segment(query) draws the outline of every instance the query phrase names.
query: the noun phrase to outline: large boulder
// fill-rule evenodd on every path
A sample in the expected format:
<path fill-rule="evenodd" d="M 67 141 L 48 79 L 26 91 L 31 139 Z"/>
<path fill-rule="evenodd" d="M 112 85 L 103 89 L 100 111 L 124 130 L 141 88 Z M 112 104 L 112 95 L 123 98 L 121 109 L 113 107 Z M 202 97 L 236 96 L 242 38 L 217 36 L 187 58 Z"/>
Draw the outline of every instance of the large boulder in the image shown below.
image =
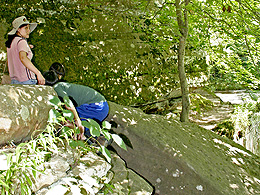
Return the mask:
<path fill-rule="evenodd" d="M 51 105 L 49 103 L 49 97 L 57 94 L 52 87 L 47 86 L 33 85 L 0 85 L 0 102 L 1 100 L 0 109 L 0 145 L 6 144 L 11 141 L 15 142 L 19 142 L 29 140 L 33 134 L 33 136 L 39 134 L 46 127 L 47 123 L 49 110 L 51 109 Z"/>
<path fill-rule="evenodd" d="M 30 168 L 27 168 L 26 176 L 31 178 L 32 183 L 30 186 L 33 194 L 40 195 L 50 195 L 57 194 L 61 195 L 74 194 L 89 194 L 87 195 L 104 194 L 101 189 L 106 188 L 105 185 L 110 186 L 113 191 L 106 194 L 120 195 L 131 194 L 151 195 L 153 191 L 153 187 L 141 177 L 130 169 L 126 168 L 125 162 L 122 160 L 116 154 L 112 153 L 112 163 L 110 164 L 103 158 L 91 151 L 85 153 L 81 150 L 81 155 L 78 150 L 74 150 L 69 147 L 65 147 L 59 146 L 59 153 L 52 154 L 49 160 L 44 162 L 37 166 L 37 171 L 34 178 Z M 11 154 L 15 155 L 15 150 L 12 148 L 0 149 L 0 171 L 8 170 L 7 156 L 5 154 L 10 155 Z M 12 173 L 16 175 L 16 179 L 12 179 L 12 184 L 15 190 L 13 194 L 16 195 L 21 194 L 21 186 L 20 181 L 18 178 L 23 176 L 20 170 Z M 0 191 L 2 191 L 2 186 L 0 186 Z M 110 190 L 108 186 L 106 190 Z M 2 152 L 6 153 L 2 154 Z"/>
<path fill-rule="evenodd" d="M 113 124 L 113 130 L 123 138 L 128 146 L 126 151 L 120 148 L 115 144 L 111 144 L 117 153 L 126 161 L 127 166 L 141 175 L 155 187 L 155 193 L 164 195 L 181 194 L 208 194 L 212 195 L 219 194 L 239 194 L 243 195 L 248 194 L 260 194 L 260 158 L 236 143 L 218 135 L 195 124 L 189 123 L 182 123 L 177 120 L 171 119 L 167 119 L 162 116 L 156 115 L 148 115 L 137 109 L 126 107 L 110 102 L 110 112 L 107 120 Z"/>

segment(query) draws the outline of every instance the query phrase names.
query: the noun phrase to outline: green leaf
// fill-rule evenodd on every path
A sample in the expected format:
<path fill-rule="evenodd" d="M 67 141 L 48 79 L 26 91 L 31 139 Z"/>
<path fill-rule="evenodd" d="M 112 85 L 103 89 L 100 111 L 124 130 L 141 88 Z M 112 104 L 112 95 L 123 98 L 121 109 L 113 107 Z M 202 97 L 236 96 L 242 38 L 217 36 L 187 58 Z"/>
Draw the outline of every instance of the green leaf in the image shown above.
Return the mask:
<path fill-rule="evenodd" d="M 73 140 L 71 140 L 70 139 L 69 144 L 72 148 L 76 148 L 78 145 L 77 141 Z"/>
<path fill-rule="evenodd" d="M 21 180 L 20 184 L 21 182 L 20 186 L 21 184 L 21 195 L 26 195 L 26 191 L 24 190 L 28 190 L 27 189 L 22 180 Z"/>
<path fill-rule="evenodd" d="M 32 182 L 30 178 L 30 177 L 27 176 L 26 173 L 24 175 L 26 179 L 27 183 L 28 181 L 29 186 L 32 186 Z"/>
<path fill-rule="evenodd" d="M 53 123 L 59 123 L 58 117 L 62 116 L 61 115 L 57 110 L 53 109 L 52 108 L 49 112 L 49 115 L 48 122 Z"/>
<path fill-rule="evenodd" d="M 21 152 L 20 151 L 20 147 L 17 147 L 16 150 L 16 163 L 19 163 L 20 159 Z"/>
<path fill-rule="evenodd" d="M 7 166 L 10 166 L 12 162 L 12 158 L 13 154 L 9 153 L 7 156 Z"/>
<path fill-rule="evenodd" d="M 58 105 L 62 104 L 61 103 L 60 99 L 56 96 L 50 96 L 49 100 L 50 104 L 54 106 L 56 110 L 58 107 Z"/>
<path fill-rule="evenodd" d="M 122 148 L 122 149 L 127 150 L 126 146 L 122 138 L 119 136 L 115 134 L 111 134 L 113 139 L 116 143 L 116 144 Z"/>
<path fill-rule="evenodd" d="M 78 146 L 80 146 L 84 148 L 85 146 L 84 142 L 80 140 L 78 142 Z"/>
<path fill-rule="evenodd" d="M 110 140 L 112 138 L 110 132 L 109 134 L 108 130 L 102 129 L 101 131 L 103 135 L 104 135 L 107 140 Z"/>
<path fill-rule="evenodd" d="M 100 135 L 101 130 L 100 126 L 95 120 L 91 119 L 87 119 L 87 121 L 82 121 L 82 125 L 85 127 L 86 127 L 90 130 L 90 134 L 93 136 L 99 137 Z"/>
<path fill-rule="evenodd" d="M 73 121 L 74 117 L 74 114 L 69 110 L 63 110 L 63 116 L 67 119 L 71 121 Z"/>
<path fill-rule="evenodd" d="M 16 147 L 23 147 L 28 144 L 26 143 L 21 143 Z"/>
<path fill-rule="evenodd" d="M 104 121 L 102 122 L 102 126 L 105 130 L 106 129 L 110 130 L 111 129 L 111 125 L 108 121 Z"/>
<path fill-rule="evenodd" d="M 106 147 L 102 146 L 101 145 L 100 150 L 103 155 L 107 160 L 110 164 L 111 162 L 111 155 L 109 151 Z"/>
<path fill-rule="evenodd" d="M 90 128 L 90 126 L 91 126 L 89 122 L 84 120 L 83 122 L 82 120 L 82 125 L 85 127 Z"/>
<path fill-rule="evenodd" d="M 71 136 L 71 131 L 72 133 L 71 128 L 65 126 L 65 127 L 62 128 L 60 134 L 61 135 L 65 135 L 65 134 L 69 136 L 70 134 Z"/>
<path fill-rule="evenodd" d="M 77 141 L 73 140 L 71 140 L 70 139 L 69 144 L 72 148 L 75 148 L 79 146 L 85 148 L 84 142 L 80 140 L 75 140 Z"/>
<path fill-rule="evenodd" d="M 65 105 L 69 107 L 73 107 L 74 106 L 71 100 L 70 100 L 68 96 L 64 96 L 63 98 Z"/>
<path fill-rule="evenodd" d="M 75 132 L 76 134 L 80 134 L 80 129 L 77 127 Z"/>
<path fill-rule="evenodd" d="M 36 177 L 36 170 L 33 169 L 32 172 L 35 179 Z"/>
<path fill-rule="evenodd" d="M 1 185 L 4 186 L 7 190 L 8 191 L 9 190 L 9 186 L 4 182 L 1 180 L 0 181 L 0 187 Z"/>

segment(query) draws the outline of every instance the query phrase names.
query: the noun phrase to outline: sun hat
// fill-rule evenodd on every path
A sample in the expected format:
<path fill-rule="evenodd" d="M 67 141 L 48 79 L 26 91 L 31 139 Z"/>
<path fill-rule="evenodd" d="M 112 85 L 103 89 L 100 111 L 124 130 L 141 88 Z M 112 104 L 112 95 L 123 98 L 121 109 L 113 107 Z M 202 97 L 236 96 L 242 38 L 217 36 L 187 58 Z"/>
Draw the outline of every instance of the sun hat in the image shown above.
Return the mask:
<path fill-rule="evenodd" d="M 21 16 L 17 18 L 12 22 L 13 29 L 7 34 L 10 35 L 14 35 L 17 31 L 21 25 L 28 24 L 30 25 L 30 30 L 31 32 L 36 28 L 37 24 L 38 23 L 29 23 L 29 22 L 25 16 Z"/>

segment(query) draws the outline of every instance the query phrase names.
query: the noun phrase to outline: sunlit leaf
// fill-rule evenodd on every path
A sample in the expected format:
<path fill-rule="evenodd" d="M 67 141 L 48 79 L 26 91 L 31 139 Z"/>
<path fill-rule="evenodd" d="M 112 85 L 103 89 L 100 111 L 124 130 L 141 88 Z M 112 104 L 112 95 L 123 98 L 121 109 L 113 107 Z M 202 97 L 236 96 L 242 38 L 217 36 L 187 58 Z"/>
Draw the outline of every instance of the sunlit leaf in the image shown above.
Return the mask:
<path fill-rule="evenodd" d="M 7 156 L 7 166 L 11 166 L 10 165 L 12 162 L 12 158 L 13 154 L 9 153 Z"/>
<path fill-rule="evenodd" d="M 32 172 L 35 179 L 36 177 L 36 170 L 33 169 Z"/>
<path fill-rule="evenodd" d="M 30 178 L 25 174 L 24 173 L 24 178 L 25 176 L 26 180 L 30 186 L 32 186 L 32 182 Z"/>
<path fill-rule="evenodd" d="M 63 116 L 70 121 L 73 121 L 74 117 L 74 114 L 69 110 L 63 110 Z"/>
<path fill-rule="evenodd" d="M 99 137 L 100 136 L 100 132 L 101 130 L 100 126 L 95 120 L 91 119 L 87 119 L 87 121 L 82 121 L 82 125 L 85 127 L 86 127 L 90 130 L 90 134 L 93 136 Z"/>
<path fill-rule="evenodd" d="M 106 147 L 102 146 L 101 145 L 100 150 L 103 155 L 107 160 L 110 164 L 111 162 L 111 155 L 109 151 Z"/>
<path fill-rule="evenodd" d="M 104 135 L 107 140 L 110 140 L 111 138 L 111 134 L 107 131 L 109 130 L 105 130 L 103 129 L 101 130 L 103 135 Z"/>
<path fill-rule="evenodd" d="M 50 104 L 54 106 L 56 110 L 58 107 L 58 105 L 62 104 L 61 103 L 60 99 L 56 96 L 50 96 L 49 99 Z"/>
<path fill-rule="evenodd" d="M 20 151 L 20 147 L 17 147 L 16 150 L 15 154 L 16 152 L 16 163 L 19 163 L 21 152 Z"/>
<path fill-rule="evenodd" d="M 73 107 L 74 106 L 72 102 L 68 96 L 64 96 L 63 98 L 65 105 L 69 107 Z"/>
<path fill-rule="evenodd" d="M 122 148 L 122 149 L 127 150 L 126 146 L 122 138 L 119 136 L 115 134 L 111 134 L 113 139 L 116 143 L 116 144 Z"/>
<path fill-rule="evenodd" d="M 9 186 L 4 182 L 1 180 L 0 181 L 0 187 L 2 185 L 3 186 L 8 190 L 9 190 Z"/>
<path fill-rule="evenodd" d="M 102 123 L 102 127 L 109 130 L 110 128 L 111 130 L 111 124 L 107 121 L 103 121 Z"/>
<path fill-rule="evenodd" d="M 58 123 L 59 122 L 58 117 L 62 116 L 61 115 L 57 110 L 53 109 L 52 108 L 49 112 L 49 115 L 48 122 L 53 123 Z"/>

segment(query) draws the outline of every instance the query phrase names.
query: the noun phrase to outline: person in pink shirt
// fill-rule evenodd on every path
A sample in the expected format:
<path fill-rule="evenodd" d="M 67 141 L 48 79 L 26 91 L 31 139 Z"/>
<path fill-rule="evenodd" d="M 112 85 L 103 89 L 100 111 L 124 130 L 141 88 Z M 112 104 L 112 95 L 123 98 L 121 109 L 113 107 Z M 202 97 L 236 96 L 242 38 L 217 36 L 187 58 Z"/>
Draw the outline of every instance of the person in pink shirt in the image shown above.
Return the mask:
<path fill-rule="evenodd" d="M 15 19 L 12 24 L 13 28 L 8 34 L 8 39 L 5 44 L 7 48 L 7 60 L 9 73 L 11 80 L 11 84 L 36 84 L 43 85 L 45 84 L 45 80 L 43 76 L 39 70 L 35 67 L 31 61 L 33 54 L 31 50 L 33 47 L 32 45 L 28 45 L 27 40 L 30 34 L 36 27 L 38 23 L 29 23 L 25 16 L 22 16 Z"/>

